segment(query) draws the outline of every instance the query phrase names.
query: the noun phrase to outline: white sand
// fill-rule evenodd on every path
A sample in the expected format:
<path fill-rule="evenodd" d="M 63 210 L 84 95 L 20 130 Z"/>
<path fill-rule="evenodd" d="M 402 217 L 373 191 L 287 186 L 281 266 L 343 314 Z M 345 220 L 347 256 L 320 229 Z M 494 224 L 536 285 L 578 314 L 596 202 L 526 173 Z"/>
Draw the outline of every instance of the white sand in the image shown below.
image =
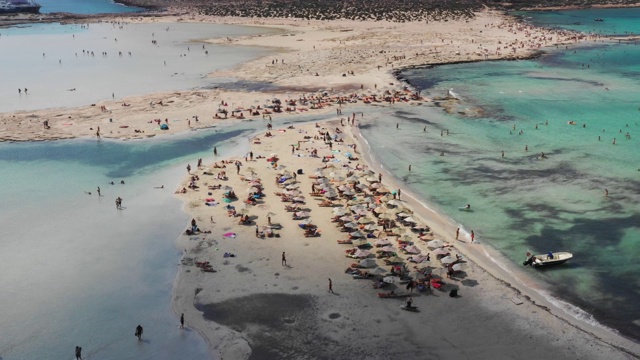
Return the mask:
<path fill-rule="evenodd" d="M 400 310 L 401 300 L 377 298 L 369 280 L 354 280 L 343 271 L 353 261 L 344 257 L 345 246 L 335 242 L 344 237 L 329 220 L 331 208 L 321 207 L 308 194 L 311 180 L 307 176 L 323 163 L 305 156 L 316 147 L 321 157 L 329 151 L 320 139 L 302 143 L 300 157 L 292 156 L 290 147 L 303 137 L 297 130 L 272 131 L 276 136 L 251 145 L 255 156 L 277 153 L 288 170 L 303 169 L 305 174 L 298 177 L 313 220 L 323 232 L 321 237 L 305 238 L 273 192 L 279 190 L 274 183 L 275 172 L 264 159 L 246 163 L 239 174 L 248 175 L 248 165 L 263 179 L 267 201 L 251 208 L 249 213 L 259 225 L 266 225 L 266 214 L 273 211 L 272 221 L 284 225 L 279 238 L 257 239 L 252 226 L 241 226 L 219 206 L 204 206 L 205 197 L 221 198 L 221 190 L 212 190 L 207 196 L 207 184 L 231 185 L 242 198 L 247 187 L 235 173 L 233 166 L 227 166 L 228 181 L 218 181 L 198 170 L 200 190 L 177 196 L 185 200 L 185 211 L 193 215 L 201 229 L 213 232 L 179 239 L 179 246 L 186 250 L 185 257 L 211 262 L 217 273 L 204 273 L 192 265 L 181 266 L 174 293 L 174 311 L 186 314 L 186 326 L 202 333 L 220 358 L 389 358 L 396 355 L 406 358 L 523 358 L 540 357 L 592 359 L 598 358 L 617 359 L 638 357 L 639 346 L 608 332 L 571 318 L 527 287 L 538 285 L 523 281 L 523 275 L 501 269 L 492 262 L 484 245 L 457 242 L 451 237 L 455 231 L 448 219 L 427 209 L 404 192 L 402 198 L 420 220 L 434 229 L 434 236 L 454 244 L 470 265 L 465 280 L 446 280 L 460 289 L 460 298 L 452 299 L 444 292 L 415 296 L 414 303 L 422 312 L 411 313 Z M 390 72 L 406 66 L 463 61 L 526 57 L 545 46 L 582 40 L 571 34 L 526 27 L 496 13 L 485 12 L 473 20 L 438 23 L 397 23 L 340 21 L 305 21 L 289 19 L 240 19 L 193 16 L 125 19 L 129 21 L 206 21 L 282 28 L 285 34 L 216 40 L 223 43 L 277 47 L 279 54 L 214 74 L 287 87 L 277 97 L 288 98 L 287 91 L 295 95 L 323 89 L 334 95 L 356 93 L 365 94 L 402 90 L 403 85 Z M 41 140 L 95 135 L 98 125 L 103 137 L 139 138 L 220 124 L 222 120 L 212 119 L 220 100 L 247 107 L 274 98 L 274 94 L 210 91 L 153 94 L 72 109 L 53 109 L 0 115 L 0 140 Z M 161 133 L 151 119 L 182 119 L 170 124 L 169 130 Z M 365 144 L 358 144 L 362 164 L 365 159 L 378 172 L 375 160 L 368 157 Z M 383 173 L 383 181 L 393 189 L 392 175 Z M 328 278 L 332 279 L 336 295 L 327 293 Z M 289 267 L 281 266 L 281 252 L 286 251 Z M 233 239 L 220 236 L 230 230 L 239 234 Z M 303 129 L 313 136 L 318 131 L 311 124 Z M 323 108 L 328 117 L 335 113 L 335 107 Z M 42 120 L 48 119 L 52 129 L 44 130 Z M 218 322 L 204 320 L 202 310 Z M 333 132 L 337 123 L 322 123 Z M 235 253 L 236 257 L 223 258 L 225 252 Z M 345 145 L 335 145 L 334 149 L 347 150 Z M 188 122 L 196 114 L 200 120 Z M 343 113 L 350 114 L 347 103 Z M 271 116 L 291 116 L 285 113 Z"/>
<path fill-rule="evenodd" d="M 288 170 L 303 169 L 305 174 L 297 177 L 313 222 L 321 229 L 321 237 L 306 238 L 274 192 L 282 190 L 273 183 L 277 172 L 263 159 L 246 162 L 237 176 L 234 165 L 227 165 L 228 181 L 218 181 L 198 170 L 200 189 L 178 196 L 184 199 L 186 209 L 197 221 L 201 229 L 213 232 L 181 239 L 180 246 L 188 250 L 184 257 L 210 262 L 217 273 L 202 273 L 194 266 L 181 266 L 175 293 L 175 310 L 186 314 L 188 324 L 204 334 L 220 358 L 247 358 L 253 349 L 264 355 L 265 348 L 270 349 L 273 357 L 312 358 L 319 352 L 329 357 L 387 358 L 399 354 L 411 358 L 426 356 L 437 358 L 505 358 L 529 357 L 533 352 L 552 352 L 554 358 L 630 358 L 618 346 L 638 354 L 638 346 L 603 330 L 570 318 L 493 264 L 484 256 L 485 246 L 452 239 L 455 229 L 441 216 L 428 210 L 403 193 L 402 198 L 420 222 L 433 228 L 435 237 L 455 245 L 455 253 L 462 253 L 470 265 L 465 277 L 445 282 L 459 289 L 461 297 L 452 300 L 446 291 L 414 295 L 414 304 L 421 309 L 421 313 L 409 313 L 399 309 L 404 300 L 378 298 L 370 280 L 355 280 L 343 271 L 356 260 L 344 258 L 344 250 L 350 246 L 337 244 L 335 240 L 347 238 L 330 220 L 332 208 L 318 206 L 319 201 L 309 196 L 312 180 L 307 176 L 323 165 L 321 160 L 307 156 L 312 149 L 317 149 L 320 157 L 331 154 L 328 148 L 320 139 L 301 143 L 301 150 L 291 156 L 291 146 L 306 135 L 315 136 L 318 130 L 312 124 L 284 132 L 271 131 L 277 136 L 269 138 L 259 135 L 261 144 L 252 144 L 251 148 L 255 156 L 277 153 Z M 261 179 L 267 195 L 263 203 L 248 208 L 253 222 L 250 226 L 237 225 L 237 218 L 228 217 L 222 206 L 210 207 L 204 205 L 204 198 L 211 197 L 220 201 L 222 190 L 213 190 L 209 197 L 205 186 L 219 183 L 231 187 L 243 199 L 249 186 L 240 177 L 250 175 L 250 166 Z M 255 225 L 267 225 L 267 212 L 273 212 L 272 222 L 283 225 L 279 238 L 255 238 Z M 292 306 L 277 307 L 263 294 L 276 294 Z M 220 324 L 205 320 L 201 309 L 223 318 Z M 312 299 L 305 311 L 299 311 L 297 301 L 307 296 Z M 334 143 L 334 150 L 353 151 L 345 145 L 355 143 L 348 137 L 343 145 Z M 338 121 L 321 124 L 332 130 L 339 127 L 350 132 L 350 126 L 340 127 Z M 383 182 L 390 189 L 398 188 L 387 181 L 391 176 L 383 173 Z M 328 278 L 332 278 L 335 295 L 327 292 Z M 281 266 L 281 254 L 285 250 L 289 267 Z M 236 238 L 225 238 L 220 235 L 232 231 L 238 234 Z M 422 240 L 415 243 L 425 252 L 429 251 Z M 344 156 L 338 154 L 339 166 L 346 163 Z M 225 252 L 233 253 L 237 257 L 223 258 Z M 310 345 L 299 339 L 315 338 Z M 401 284 L 395 292 L 405 293 Z M 242 207 L 240 200 L 232 205 Z M 272 312 L 272 317 L 259 315 Z M 252 319 L 242 318 L 244 312 Z"/>

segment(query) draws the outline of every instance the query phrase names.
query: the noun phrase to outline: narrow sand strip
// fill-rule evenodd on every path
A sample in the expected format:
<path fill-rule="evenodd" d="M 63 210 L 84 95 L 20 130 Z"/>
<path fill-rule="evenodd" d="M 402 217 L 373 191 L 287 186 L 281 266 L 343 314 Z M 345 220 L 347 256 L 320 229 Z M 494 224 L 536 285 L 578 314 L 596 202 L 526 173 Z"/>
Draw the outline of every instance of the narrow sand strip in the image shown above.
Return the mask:
<path fill-rule="evenodd" d="M 433 251 L 409 229 L 405 231 L 423 255 L 430 253 L 433 272 L 441 274 L 446 285 L 440 290 L 413 292 L 413 304 L 421 310 L 417 314 L 399 309 L 406 299 L 379 299 L 372 279 L 356 279 L 344 270 L 357 260 L 345 257 L 345 251 L 353 246 L 336 243 L 348 237 L 348 233 L 340 232 L 333 221 L 335 207 L 318 206 L 326 198 L 309 195 L 317 175 L 326 176 L 333 187 L 348 185 L 348 180 L 338 181 L 350 170 L 359 175 L 363 184 L 369 184 L 365 176 L 377 177 L 379 168 L 365 163 L 364 144 L 355 142 L 351 134 L 356 128 L 335 120 L 318 125 L 310 124 L 289 129 L 273 129 L 269 138 L 260 133 L 250 144 L 254 160 L 234 159 L 223 170 L 210 165 L 191 172 L 199 177 L 198 188 L 179 195 L 200 229 L 212 233 L 183 236 L 179 244 L 186 250 L 175 290 L 174 310 L 185 313 L 188 325 L 200 331 L 222 358 L 387 358 L 400 354 L 406 357 L 454 358 L 525 357 L 544 348 L 561 358 L 630 358 L 629 354 L 621 351 L 607 342 L 638 352 L 637 346 L 598 329 L 589 329 L 592 334 L 570 325 L 531 292 L 525 294 L 496 277 L 512 281 L 483 256 L 484 245 L 455 240 L 448 219 L 424 207 L 403 193 L 400 200 L 417 222 L 431 228 L 433 232 L 426 240 L 436 238 L 452 245 L 449 252 L 461 255 L 467 268 L 450 280 Z M 320 237 L 304 237 L 304 232 L 284 207 L 293 203 L 282 202 L 277 194 L 288 190 L 275 182 L 276 174 L 300 169 L 303 173 L 287 184 L 303 193 L 305 203 L 299 205 L 321 232 Z M 243 205 L 250 187 L 261 188 L 265 196 L 254 205 Z M 410 275 L 416 278 L 416 269 L 425 265 L 407 262 L 395 237 L 388 237 L 399 256 L 405 259 Z M 231 187 L 240 199 L 229 203 L 223 202 L 224 189 L 209 190 L 208 186 L 218 185 Z M 250 221 L 248 225 L 239 225 L 239 217 L 229 217 L 225 205 L 233 205 L 238 213 L 245 209 Z M 256 237 L 256 224 L 260 232 L 267 224 L 269 215 L 278 237 Z M 332 142 L 332 150 L 318 132 L 337 133 L 345 142 Z M 406 295 L 405 283 L 394 283 L 383 289 Z M 397 189 L 389 174 L 382 172 L 382 184 L 389 190 Z M 202 272 L 195 262 L 209 262 L 214 272 Z M 376 259 L 376 264 L 387 271 L 391 268 L 381 259 Z M 216 174 L 225 171 L 229 180 L 216 180 Z M 450 289 L 458 289 L 459 298 L 448 297 Z M 349 161 L 345 155 L 347 151 L 360 160 Z M 335 295 L 327 292 L 330 277 Z M 234 164 L 236 160 L 243 163 L 238 173 Z M 321 161 L 324 156 L 336 156 L 327 162 Z M 393 211 L 393 207 L 381 204 L 382 208 Z M 286 267 L 282 262 L 283 251 L 286 255 Z M 366 239 L 372 244 L 381 238 Z M 323 166 L 333 166 L 316 174 Z M 373 174 L 360 173 L 373 168 Z M 362 193 L 357 193 L 354 198 L 363 199 Z M 347 200 L 333 200 L 343 205 Z M 267 160 L 275 155 L 277 162 Z M 384 237 L 378 229 L 374 234 Z M 187 181 L 178 188 L 188 187 Z"/>

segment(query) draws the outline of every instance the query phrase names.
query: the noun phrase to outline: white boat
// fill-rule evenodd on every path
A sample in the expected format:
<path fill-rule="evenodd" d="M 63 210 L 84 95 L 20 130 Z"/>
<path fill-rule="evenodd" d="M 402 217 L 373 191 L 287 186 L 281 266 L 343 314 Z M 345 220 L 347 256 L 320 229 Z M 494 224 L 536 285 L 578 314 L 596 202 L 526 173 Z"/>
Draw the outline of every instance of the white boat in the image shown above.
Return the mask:
<path fill-rule="evenodd" d="M 559 252 L 555 253 L 549 252 L 548 254 L 534 255 L 527 253 L 527 260 L 523 261 L 523 265 L 529 265 L 533 267 L 542 267 L 561 264 L 569 260 L 573 257 L 573 254 L 568 252 Z"/>

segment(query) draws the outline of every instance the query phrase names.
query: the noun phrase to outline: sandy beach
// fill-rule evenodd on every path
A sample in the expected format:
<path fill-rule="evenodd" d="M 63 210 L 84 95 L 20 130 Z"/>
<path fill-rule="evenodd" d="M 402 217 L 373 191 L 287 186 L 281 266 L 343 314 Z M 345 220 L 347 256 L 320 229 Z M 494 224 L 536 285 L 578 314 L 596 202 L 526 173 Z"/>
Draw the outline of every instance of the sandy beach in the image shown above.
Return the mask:
<path fill-rule="evenodd" d="M 221 160 L 198 169 L 191 164 L 198 188 L 190 189 L 187 182 L 180 185 L 187 193 L 177 195 L 185 201 L 185 210 L 192 215 L 202 233 L 182 237 L 179 244 L 185 251 L 175 291 L 174 308 L 177 313 L 184 313 L 188 324 L 204 334 L 220 358 L 317 358 L 320 353 L 327 358 L 387 358 L 397 353 L 412 358 L 427 356 L 438 358 L 489 358 L 497 353 L 506 358 L 526 356 L 543 346 L 560 358 L 634 358 L 638 350 L 637 345 L 605 331 L 571 319 L 529 290 L 518 285 L 515 279 L 487 259 L 480 239 L 473 245 L 468 234 L 461 234 L 458 241 L 454 237 L 455 231 L 441 217 L 402 192 L 399 208 L 432 231 L 421 237 L 408 226 L 399 226 L 401 236 L 386 236 L 370 211 L 362 213 L 376 226 L 367 242 L 372 244 L 386 237 L 415 280 L 416 271 L 426 266 L 446 283 L 441 289 L 413 291 L 413 304 L 421 310 L 417 314 L 399 309 L 406 299 L 380 299 L 376 293 L 392 291 L 407 295 L 406 283 L 394 283 L 377 290 L 372 287 L 378 277 L 359 279 L 344 271 L 359 260 L 344 256 L 354 246 L 337 242 L 349 238 L 349 232 L 341 232 L 333 219 L 350 198 L 353 204 L 364 201 L 374 180 L 381 174 L 383 189 L 394 191 L 400 188 L 390 180 L 392 176 L 366 164 L 365 144 L 357 140 L 357 118 L 355 127 L 335 120 L 292 128 L 271 130 L 272 138 L 257 133 L 251 144 L 253 159 L 233 158 L 221 170 Z M 331 207 L 320 206 L 327 196 L 311 196 L 312 184 L 319 190 L 316 177 L 325 176 L 330 188 L 355 185 L 346 179 L 353 172 L 366 190 L 355 195 L 335 198 Z M 445 268 L 427 243 L 433 239 L 443 240 L 452 256 L 460 255 L 466 270 L 455 273 L 452 279 L 447 278 Z M 287 192 L 286 186 L 305 199 L 299 206 L 305 218 L 293 220 L 294 213 L 284 210 L 295 203 L 282 202 L 278 193 Z M 431 262 L 414 263 L 407 260 L 411 254 L 403 254 L 399 240 L 405 237 L 425 255 L 430 254 Z M 320 231 L 320 237 L 306 237 L 298 224 L 308 218 Z M 254 206 L 243 203 L 252 187 L 265 193 Z M 374 206 L 392 215 L 397 208 L 386 205 L 379 195 L 373 195 Z M 239 225 L 239 216 L 228 216 L 227 204 L 249 217 L 250 223 Z M 284 186 L 273 181 L 280 174 L 298 172 L 302 172 Z M 269 224 L 270 216 L 274 237 L 256 237 L 256 227 L 261 233 Z M 226 189 L 232 189 L 240 199 L 228 203 L 222 201 Z M 387 275 L 391 267 L 373 256 L 380 248 L 373 246 L 371 256 Z M 332 148 L 321 138 L 327 132 L 345 142 L 332 142 Z M 213 272 L 202 271 L 195 263 L 208 262 Z M 226 172 L 228 180 L 217 180 L 220 171 Z M 458 298 L 449 297 L 450 289 L 458 289 Z M 344 153 L 350 153 L 359 160 L 349 161 Z M 327 291 L 330 277 L 334 293 Z M 238 172 L 235 164 L 236 160 L 243 163 Z M 208 187 L 219 185 L 226 188 L 213 190 Z M 283 251 L 286 255 L 286 267 L 282 262 Z M 324 156 L 336 156 L 325 163 Z"/>
<path fill-rule="evenodd" d="M 174 195 L 184 201 L 184 210 L 194 219 L 198 232 L 178 238 L 178 247 L 184 251 L 174 289 L 173 307 L 176 314 L 185 313 L 186 326 L 204 335 L 217 359 L 323 358 L 381 359 L 399 355 L 408 358 L 525 358 L 541 352 L 565 359 L 627 359 L 640 357 L 640 346 L 611 332 L 574 319 L 527 287 L 527 279 L 519 272 L 499 267 L 492 259 L 500 257 L 464 231 L 455 239 L 456 228 L 443 216 L 404 190 L 392 174 L 386 173 L 369 154 L 357 127 L 367 114 L 350 112 L 351 105 L 366 106 L 416 106 L 426 101 L 394 76 L 394 71 L 405 67 L 447 63 L 531 57 L 546 47 L 595 40 L 574 33 L 528 27 L 496 12 L 486 11 L 472 19 L 443 22 L 413 23 L 222 18 L 193 15 L 154 17 L 114 17 L 109 20 L 135 22 L 209 22 L 279 28 L 279 34 L 207 40 L 218 44 L 271 47 L 279 53 L 209 75 L 276 87 L 279 91 L 264 92 L 217 89 L 156 93 L 115 100 L 104 100 L 78 108 L 61 108 L 0 114 L 0 141 L 32 141 L 96 137 L 129 140 L 179 133 L 249 119 L 264 122 L 265 130 L 252 137 L 247 157 L 230 157 L 222 153 L 204 159 L 201 167 L 194 158 Z M 352 217 L 367 239 L 375 266 L 357 269 L 368 272 L 379 266 L 387 276 L 392 266 L 377 256 L 375 241 L 388 240 L 405 277 L 397 276 L 381 289 L 373 289 L 377 276 L 357 276 L 344 271 L 360 261 L 344 255 L 354 245 L 337 243 L 350 237 L 333 222 L 338 208 L 346 208 L 344 216 L 360 211 L 367 222 Z M 423 279 L 430 272 L 444 283 L 440 289 L 412 290 L 413 304 L 420 312 L 402 311 L 406 298 L 380 298 L 377 294 L 392 291 L 404 297 L 408 278 Z M 323 115 L 326 121 L 285 128 L 268 129 L 269 120 L 313 112 Z M 446 269 L 427 242 L 441 239 L 445 250 L 463 267 L 449 278 Z M 399 225 L 385 232 L 370 210 L 376 207 Z M 431 261 L 413 263 L 402 248 L 413 246 Z M 321 235 L 308 238 L 298 224 L 308 219 Z M 285 210 L 294 203 L 280 201 L 285 192 L 300 198 L 297 212 Z M 390 205 L 381 188 L 396 193 L 398 204 Z M 262 194 L 255 204 L 246 204 L 247 196 L 259 190 Z M 401 211 L 413 218 L 412 226 L 401 225 Z M 350 209 L 368 198 L 373 207 Z M 241 216 L 229 215 L 232 210 L 249 217 L 245 225 L 239 223 Z M 238 198 L 225 203 L 224 193 L 234 191 Z M 330 198 L 313 189 L 338 193 Z M 410 228 L 420 226 L 430 229 L 420 233 Z M 283 185 L 278 176 L 294 177 Z M 341 197 L 343 190 L 354 194 Z M 328 199 L 331 206 L 319 206 Z"/>
<path fill-rule="evenodd" d="M 487 11 L 478 14 L 474 19 L 424 23 L 366 22 L 346 20 L 324 21 L 304 21 L 297 19 L 265 19 L 225 18 L 201 16 L 125 17 L 119 16 L 102 20 L 124 23 L 149 22 L 205 22 L 244 25 L 281 29 L 276 34 L 202 40 L 206 42 L 231 45 L 268 47 L 277 51 L 278 55 L 257 59 L 230 69 L 211 73 L 211 77 L 234 78 L 238 81 L 277 88 L 277 97 L 286 99 L 303 93 L 308 97 L 336 97 L 358 95 L 359 101 L 375 94 L 378 100 L 407 87 L 394 76 L 394 70 L 413 66 L 498 59 L 514 59 L 534 56 L 545 46 L 574 43 L 589 39 L 576 33 L 536 28 L 521 24 L 496 12 Z M 214 126 L 221 122 L 214 115 L 225 108 L 217 105 L 227 103 L 226 111 L 245 110 L 245 118 L 261 118 L 265 110 L 247 111 L 272 99 L 274 94 L 243 91 L 229 91 L 214 89 L 157 93 L 117 99 L 102 100 L 76 108 L 56 108 L 32 111 L 20 111 L 0 114 L 0 141 L 52 140 L 79 137 L 97 137 L 98 127 L 101 138 L 135 139 Z M 304 106 L 270 116 L 278 116 L 316 110 L 321 107 Z M 169 130 L 161 131 L 157 120 L 167 123 Z"/>

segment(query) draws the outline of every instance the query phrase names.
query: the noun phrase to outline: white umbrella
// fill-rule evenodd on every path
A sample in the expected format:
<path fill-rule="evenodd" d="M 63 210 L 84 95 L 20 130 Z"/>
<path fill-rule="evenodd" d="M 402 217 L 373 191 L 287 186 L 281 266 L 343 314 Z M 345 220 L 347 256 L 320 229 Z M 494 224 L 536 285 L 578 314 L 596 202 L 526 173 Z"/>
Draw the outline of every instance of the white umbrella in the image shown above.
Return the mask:
<path fill-rule="evenodd" d="M 362 216 L 366 216 L 368 214 L 367 211 L 368 210 L 363 209 L 359 209 L 355 211 L 355 214 Z"/>
<path fill-rule="evenodd" d="M 467 269 L 468 267 L 468 265 L 464 263 L 457 263 L 452 266 L 452 269 L 455 271 L 463 271 Z"/>
<path fill-rule="evenodd" d="M 458 260 L 455 257 L 451 256 L 447 256 L 443 258 L 442 257 L 441 262 L 444 264 L 449 264 L 454 262 Z"/>
<path fill-rule="evenodd" d="M 336 192 L 332 191 L 328 191 L 323 195 L 327 198 L 335 198 L 339 195 Z"/>
<path fill-rule="evenodd" d="M 369 224 L 364 227 L 364 230 L 371 231 L 379 230 L 381 228 L 378 225 L 374 224 Z"/>
<path fill-rule="evenodd" d="M 372 222 L 372 220 L 368 218 L 364 217 L 360 217 L 362 218 L 358 219 L 358 223 L 361 224 L 367 224 Z"/>
<path fill-rule="evenodd" d="M 375 268 L 369 272 L 370 274 L 375 275 L 382 275 L 387 273 L 388 271 L 380 267 L 377 267 Z"/>
<path fill-rule="evenodd" d="M 366 181 L 371 182 L 378 182 L 378 179 L 373 177 L 368 177 L 367 176 Z"/>
<path fill-rule="evenodd" d="M 401 213 L 397 213 L 397 216 L 401 218 L 406 218 L 411 217 L 411 214 L 404 212 L 399 212 Z"/>
<path fill-rule="evenodd" d="M 386 283 L 395 283 L 399 281 L 399 278 L 394 276 L 388 276 L 382 279 Z"/>
<path fill-rule="evenodd" d="M 359 178 L 356 176 L 351 176 L 345 180 L 350 183 L 354 183 L 359 181 Z"/>
<path fill-rule="evenodd" d="M 292 200 L 296 202 L 305 202 L 305 198 L 302 196 L 298 196 L 300 197 L 294 197 Z"/>
<path fill-rule="evenodd" d="M 350 212 L 347 209 L 339 207 L 335 207 L 332 212 L 336 215 L 338 216 L 342 216 Z"/>
<path fill-rule="evenodd" d="M 410 216 L 406 218 L 403 221 L 407 223 L 416 223 L 415 219 L 414 219 Z"/>
<path fill-rule="evenodd" d="M 359 265 L 366 268 L 374 267 L 378 264 L 376 264 L 376 260 L 371 258 L 367 258 L 359 261 Z"/>
<path fill-rule="evenodd" d="M 398 206 L 402 205 L 402 202 L 398 201 L 400 200 L 393 199 L 389 201 L 388 200 L 387 205 L 394 206 Z"/>
<path fill-rule="evenodd" d="M 293 184 L 291 185 L 287 185 L 285 188 L 288 190 L 295 190 L 299 188 L 299 184 Z"/>
<path fill-rule="evenodd" d="M 380 239 L 375 242 L 374 244 L 377 246 L 381 246 L 391 244 L 391 242 L 386 238 L 382 239 Z"/>
<path fill-rule="evenodd" d="M 414 254 L 420 254 L 421 252 L 422 251 L 415 246 L 416 245 L 413 245 L 409 246 L 404 249 L 407 253 Z"/>
<path fill-rule="evenodd" d="M 448 250 L 444 248 L 439 248 L 435 250 L 432 252 L 436 255 L 444 255 L 449 254 L 449 250 Z"/>
<path fill-rule="evenodd" d="M 366 234 L 363 233 L 359 231 L 355 231 L 355 232 L 350 233 L 350 237 L 351 236 L 355 238 L 362 238 L 366 237 Z"/>
<path fill-rule="evenodd" d="M 356 185 L 355 186 L 355 187 L 362 190 L 367 188 L 367 186 L 363 184 L 358 184 Z"/>
<path fill-rule="evenodd" d="M 404 261 L 405 260 L 397 256 L 395 256 L 393 257 L 388 259 L 388 262 L 393 263 L 403 263 Z"/>
<path fill-rule="evenodd" d="M 354 256 L 358 258 L 365 258 L 371 255 L 370 251 L 366 250 L 365 250 L 360 249 L 355 252 Z"/>
<path fill-rule="evenodd" d="M 432 249 L 441 248 L 445 245 L 444 244 L 441 240 L 439 240 L 435 239 L 437 240 L 432 240 L 428 242 L 427 243 L 427 247 L 431 248 Z"/>
<path fill-rule="evenodd" d="M 298 212 L 294 213 L 296 217 L 304 218 L 305 217 L 309 217 L 310 215 L 310 213 L 305 211 L 300 211 L 302 212 Z"/>
<path fill-rule="evenodd" d="M 376 193 L 381 194 L 388 194 L 390 192 L 387 188 L 381 187 L 376 189 Z"/>
<path fill-rule="evenodd" d="M 359 204 L 357 204 L 352 206 L 349 208 L 353 211 L 362 210 L 367 210 L 367 207 L 363 205 Z"/>
<path fill-rule="evenodd" d="M 346 190 L 348 191 L 344 191 L 343 194 L 348 196 L 352 196 L 356 194 L 356 192 L 352 190 Z"/>
<path fill-rule="evenodd" d="M 339 185 L 337 189 L 340 191 L 346 191 L 350 189 L 348 186 L 344 185 Z"/>
<path fill-rule="evenodd" d="M 360 225 L 354 222 L 350 222 L 345 224 L 344 223 L 344 227 L 351 228 L 358 228 L 359 226 Z"/>
<path fill-rule="evenodd" d="M 378 182 L 371 184 L 371 188 L 378 189 L 382 187 L 382 184 Z"/>
<path fill-rule="evenodd" d="M 347 216 L 343 216 L 338 219 L 344 222 L 349 222 L 353 221 L 353 217 L 346 215 Z"/>

